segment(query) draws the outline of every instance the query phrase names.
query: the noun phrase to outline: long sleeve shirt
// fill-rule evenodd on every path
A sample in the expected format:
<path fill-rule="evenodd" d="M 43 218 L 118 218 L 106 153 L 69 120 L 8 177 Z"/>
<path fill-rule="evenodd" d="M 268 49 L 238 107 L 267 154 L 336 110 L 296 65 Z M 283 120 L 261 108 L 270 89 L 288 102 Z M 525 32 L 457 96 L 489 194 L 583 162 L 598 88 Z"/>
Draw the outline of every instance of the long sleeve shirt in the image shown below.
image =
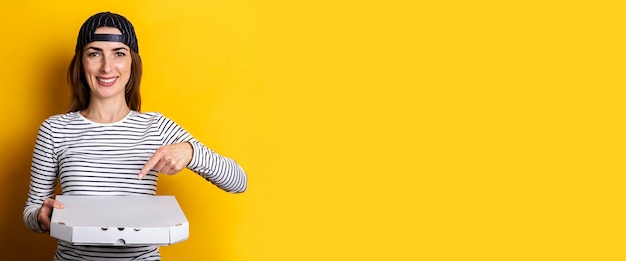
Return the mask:
<path fill-rule="evenodd" d="M 36 140 L 32 160 L 30 186 L 23 213 L 24 221 L 27 227 L 36 232 L 42 232 L 37 219 L 37 214 L 44 200 L 52 197 L 58 180 L 63 195 L 123 196 L 128 195 L 156 195 L 158 173 L 152 169 L 143 179 L 138 179 L 138 173 L 158 148 L 165 145 L 187 142 L 193 147 L 193 156 L 187 167 L 224 191 L 235 193 L 245 192 L 247 185 L 247 176 L 238 163 L 231 159 L 223 156 L 208 148 L 173 121 L 157 112 L 141 113 L 132 110 L 126 117 L 115 123 L 96 123 L 84 118 L 79 112 L 71 112 L 52 116 L 41 123 Z M 161 260 L 158 246 L 76 246 L 58 239 L 57 249 L 54 260 Z"/>

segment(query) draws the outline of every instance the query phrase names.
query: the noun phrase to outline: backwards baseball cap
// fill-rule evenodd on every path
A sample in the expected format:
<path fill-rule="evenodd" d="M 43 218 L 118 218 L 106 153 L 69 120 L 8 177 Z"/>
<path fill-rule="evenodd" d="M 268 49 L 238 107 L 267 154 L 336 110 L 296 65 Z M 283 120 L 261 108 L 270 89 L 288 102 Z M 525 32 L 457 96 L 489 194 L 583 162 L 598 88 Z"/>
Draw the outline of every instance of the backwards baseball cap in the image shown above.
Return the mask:
<path fill-rule="evenodd" d="M 81 27 L 77 38 L 76 51 L 80 50 L 89 43 L 96 41 L 105 41 L 120 42 L 125 44 L 137 53 L 139 53 L 137 39 L 133 26 L 130 21 L 121 15 L 109 12 L 100 12 L 87 19 Z M 115 34 L 95 34 L 96 29 L 101 27 L 114 27 L 120 30 L 122 34 L 121 35 Z"/>

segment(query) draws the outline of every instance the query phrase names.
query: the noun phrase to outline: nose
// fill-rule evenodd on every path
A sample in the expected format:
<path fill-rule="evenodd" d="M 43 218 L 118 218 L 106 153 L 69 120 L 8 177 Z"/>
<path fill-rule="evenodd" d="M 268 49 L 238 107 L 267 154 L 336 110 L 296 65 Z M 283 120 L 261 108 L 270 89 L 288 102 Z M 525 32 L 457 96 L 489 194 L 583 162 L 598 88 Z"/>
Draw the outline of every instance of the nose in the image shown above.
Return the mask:
<path fill-rule="evenodd" d="M 100 71 L 104 73 L 109 73 L 111 70 L 111 62 L 110 60 L 111 58 L 105 55 L 104 57 L 103 55 L 101 62 L 101 66 Z"/>

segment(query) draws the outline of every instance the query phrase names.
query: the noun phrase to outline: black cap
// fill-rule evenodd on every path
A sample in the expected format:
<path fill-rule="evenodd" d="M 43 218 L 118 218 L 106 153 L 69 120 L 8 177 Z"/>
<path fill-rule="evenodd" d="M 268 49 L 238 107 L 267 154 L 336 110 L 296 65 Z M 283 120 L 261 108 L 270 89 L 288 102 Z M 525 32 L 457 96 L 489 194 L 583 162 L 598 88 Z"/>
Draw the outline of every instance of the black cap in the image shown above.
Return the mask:
<path fill-rule="evenodd" d="M 94 15 L 87 19 L 81 27 L 77 38 L 76 51 L 80 50 L 87 44 L 94 41 L 110 41 L 121 42 L 125 44 L 137 53 L 139 53 L 137 39 L 133 26 L 130 21 L 121 15 L 109 12 L 102 12 Z M 122 34 L 122 36 L 93 34 L 99 27 L 114 27 L 120 30 Z"/>

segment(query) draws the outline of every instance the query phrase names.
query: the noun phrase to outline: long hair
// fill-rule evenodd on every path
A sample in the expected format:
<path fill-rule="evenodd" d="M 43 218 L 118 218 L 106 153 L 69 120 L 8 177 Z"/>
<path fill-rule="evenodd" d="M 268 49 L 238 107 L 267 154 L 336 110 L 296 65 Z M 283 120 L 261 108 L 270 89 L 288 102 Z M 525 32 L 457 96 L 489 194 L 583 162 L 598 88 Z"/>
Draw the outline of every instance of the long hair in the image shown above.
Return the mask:
<path fill-rule="evenodd" d="M 67 79 L 71 89 L 71 98 L 68 110 L 68 112 L 80 111 L 88 108 L 90 101 L 90 89 L 85 77 L 82 60 L 83 50 L 81 49 L 76 51 L 68 69 Z M 129 81 L 125 87 L 125 99 L 128 107 L 133 110 L 140 112 L 141 104 L 140 85 L 142 74 L 142 63 L 140 55 L 131 49 L 130 51 L 132 63 L 131 64 L 131 73 Z"/>

